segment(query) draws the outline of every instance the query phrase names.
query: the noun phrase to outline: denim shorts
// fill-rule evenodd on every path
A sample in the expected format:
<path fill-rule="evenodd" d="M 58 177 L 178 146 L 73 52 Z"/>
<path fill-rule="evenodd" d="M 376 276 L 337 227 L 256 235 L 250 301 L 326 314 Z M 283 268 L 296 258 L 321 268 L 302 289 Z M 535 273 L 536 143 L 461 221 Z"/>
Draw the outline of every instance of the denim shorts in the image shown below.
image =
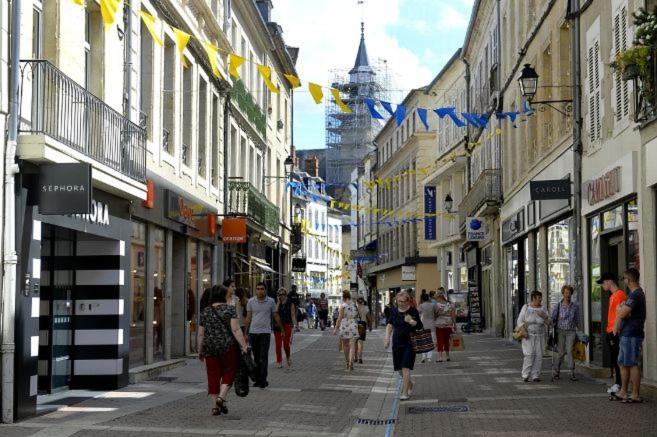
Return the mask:
<path fill-rule="evenodd" d="M 618 365 L 626 367 L 638 366 L 641 354 L 642 344 L 644 339 L 639 337 L 633 337 L 621 336 L 619 346 Z"/>

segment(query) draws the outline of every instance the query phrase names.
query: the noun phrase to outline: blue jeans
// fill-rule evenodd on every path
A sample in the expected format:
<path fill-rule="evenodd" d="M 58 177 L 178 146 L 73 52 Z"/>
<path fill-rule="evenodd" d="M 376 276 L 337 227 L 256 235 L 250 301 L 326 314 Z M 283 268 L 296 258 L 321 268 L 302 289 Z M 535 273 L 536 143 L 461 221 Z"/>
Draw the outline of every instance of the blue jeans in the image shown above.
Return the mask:
<path fill-rule="evenodd" d="M 618 358 L 618 365 L 625 367 L 629 367 L 638 366 L 641 354 L 643 338 L 637 337 L 633 337 L 621 336 L 619 345 L 620 347 Z"/>

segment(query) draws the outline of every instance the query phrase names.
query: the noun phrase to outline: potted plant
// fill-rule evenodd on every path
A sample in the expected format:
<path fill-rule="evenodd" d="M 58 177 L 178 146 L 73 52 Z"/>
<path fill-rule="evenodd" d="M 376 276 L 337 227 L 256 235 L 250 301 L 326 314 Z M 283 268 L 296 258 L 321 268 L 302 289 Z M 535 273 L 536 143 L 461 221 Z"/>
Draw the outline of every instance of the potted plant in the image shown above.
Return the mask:
<path fill-rule="evenodd" d="M 619 71 L 622 75 L 623 80 L 631 80 L 639 77 L 644 78 L 650 73 L 650 56 L 651 52 L 649 47 L 645 46 L 634 46 L 620 52 L 616 55 L 613 67 Z"/>

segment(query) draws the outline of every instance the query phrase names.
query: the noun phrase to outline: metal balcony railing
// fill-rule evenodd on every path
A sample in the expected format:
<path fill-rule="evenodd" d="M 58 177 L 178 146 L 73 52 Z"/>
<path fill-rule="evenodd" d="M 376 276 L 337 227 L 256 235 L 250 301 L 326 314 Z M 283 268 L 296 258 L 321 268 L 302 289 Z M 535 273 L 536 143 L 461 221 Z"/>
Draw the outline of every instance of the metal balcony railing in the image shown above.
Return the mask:
<path fill-rule="evenodd" d="M 254 126 L 256 130 L 264 139 L 266 136 L 266 117 L 264 113 L 258 105 L 256 101 L 240 79 L 233 79 L 233 86 L 230 92 L 231 99 L 237 103 L 237 105 L 247 118 Z"/>
<path fill-rule="evenodd" d="M 462 201 L 459 206 L 459 211 L 469 216 L 473 216 L 482 206 L 486 205 L 497 208 L 501 204 L 502 198 L 501 173 L 501 169 L 487 169 L 482 172 Z"/>
<path fill-rule="evenodd" d="M 654 119 L 657 115 L 657 47 L 651 47 L 649 50 L 649 55 L 646 61 L 648 66 L 648 74 L 645 76 L 638 75 L 633 79 L 636 92 L 634 92 L 634 108 L 635 112 L 634 117 L 636 122 L 646 122 Z"/>
<path fill-rule="evenodd" d="M 279 220 L 280 212 L 279 208 L 268 200 L 262 192 L 258 191 L 250 182 L 233 181 L 229 181 L 228 186 L 228 215 L 244 215 L 259 225 L 263 227 L 269 232 L 275 235 L 279 235 L 280 224 Z"/>
<path fill-rule="evenodd" d="M 142 182 L 146 180 L 146 141 L 147 135 L 145 129 L 132 122 L 45 60 L 22 60 L 21 67 L 22 98 L 26 97 L 26 89 L 31 90 L 31 105 L 21 104 L 22 111 L 27 109 L 31 112 L 29 118 L 21 114 L 22 123 L 18 132 L 25 134 L 46 135 L 68 146 L 125 175 Z"/>

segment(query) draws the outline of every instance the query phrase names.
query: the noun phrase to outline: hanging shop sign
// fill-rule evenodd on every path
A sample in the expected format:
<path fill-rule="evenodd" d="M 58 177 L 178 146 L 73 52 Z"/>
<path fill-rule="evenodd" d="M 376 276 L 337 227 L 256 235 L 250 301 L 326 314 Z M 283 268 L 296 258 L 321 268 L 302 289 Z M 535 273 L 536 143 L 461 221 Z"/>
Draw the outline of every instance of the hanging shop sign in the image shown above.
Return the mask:
<path fill-rule="evenodd" d="M 589 205 L 593 205 L 614 196 L 621 191 L 621 167 L 618 166 L 596 179 L 588 182 L 587 192 Z"/>
<path fill-rule="evenodd" d="M 221 228 L 222 240 L 225 244 L 239 244 L 247 242 L 247 220 L 244 218 L 224 218 Z"/>
<path fill-rule="evenodd" d="M 46 215 L 90 214 L 92 210 L 92 185 L 91 180 L 92 172 L 91 165 L 87 163 L 64 163 L 62 164 L 50 164 L 40 166 L 39 182 L 38 186 L 39 194 L 39 214 Z"/>
<path fill-rule="evenodd" d="M 307 259 L 305 258 L 292 258 L 292 272 L 295 272 L 302 273 L 306 272 L 307 263 Z"/>
<path fill-rule="evenodd" d="M 534 181 L 530 181 L 530 196 L 531 200 L 569 199 L 571 196 L 571 183 L 569 178 L 566 179 Z"/>
<path fill-rule="evenodd" d="M 468 289 L 469 293 L 468 294 L 469 318 L 471 326 L 474 332 L 480 332 L 481 328 L 482 321 L 481 312 L 481 304 L 479 288 L 476 286 L 469 286 Z"/>
<path fill-rule="evenodd" d="M 488 227 L 484 218 L 478 217 L 468 217 L 466 220 L 466 241 L 485 241 L 488 237 Z"/>
<path fill-rule="evenodd" d="M 434 214 L 433 216 L 429 216 L 424 219 L 425 223 L 424 227 L 425 233 L 425 240 L 436 240 L 436 219 L 435 215 L 436 211 L 436 186 L 424 186 L 424 210 L 425 214 Z"/>
<path fill-rule="evenodd" d="M 402 266 L 401 276 L 401 280 L 404 281 L 415 281 L 416 279 L 416 266 Z"/>

